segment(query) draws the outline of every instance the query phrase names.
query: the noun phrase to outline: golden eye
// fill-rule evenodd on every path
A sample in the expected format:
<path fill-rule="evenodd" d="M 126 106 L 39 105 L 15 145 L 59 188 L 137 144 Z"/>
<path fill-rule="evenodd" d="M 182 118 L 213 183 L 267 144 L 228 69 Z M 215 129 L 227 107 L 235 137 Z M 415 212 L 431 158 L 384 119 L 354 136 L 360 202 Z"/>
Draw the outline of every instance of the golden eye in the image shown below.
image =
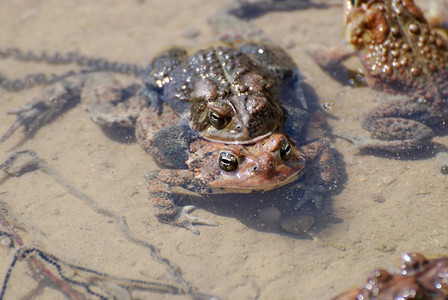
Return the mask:
<path fill-rule="evenodd" d="M 286 139 L 282 140 L 280 147 L 280 157 L 285 161 L 289 160 L 291 156 L 292 152 L 292 148 L 290 143 L 286 140 L 284 140 Z"/>
<path fill-rule="evenodd" d="M 235 155 L 232 154 L 228 152 L 221 152 L 219 156 L 219 166 L 222 170 L 231 172 L 236 170 L 238 166 L 238 161 Z"/>
<path fill-rule="evenodd" d="M 229 122 L 230 120 L 220 115 L 214 111 L 212 110 L 210 110 L 209 115 L 209 120 L 213 127 L 214 127 L 217 129 L 221 129 L 225 127 Z"/>

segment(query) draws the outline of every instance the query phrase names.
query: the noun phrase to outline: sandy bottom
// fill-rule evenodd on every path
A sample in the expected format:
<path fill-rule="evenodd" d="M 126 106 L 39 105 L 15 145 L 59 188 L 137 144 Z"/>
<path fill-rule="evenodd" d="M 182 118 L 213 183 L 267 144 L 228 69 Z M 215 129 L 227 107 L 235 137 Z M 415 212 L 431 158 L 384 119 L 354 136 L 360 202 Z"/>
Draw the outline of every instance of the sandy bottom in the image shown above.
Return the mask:
<path fill-rule="evenodd" d="M 0 199 L 17 218 L 16 223 L 25 222 L 15 228 L 27 247 L 50 253 L 67 262 L 111 275 L 184 287 L 190 285 L 202 293 L 215 295 L 223 299 L 328 299 L 347 289 L 361 284 L 367 272 L 376 266 L 394 267 L 402 252 L 418 251 L 430 256 L 448 252 L 447 228 L 448 224 L 447 179 L 436 167 L 434 154 L 427 150 L 421 158 L 398 158 L 356 154 L 355 147 L 343 140 L 335 140 L 333 146 L 340 153 L 346 169 L 346 179 L 341 192 L 325 200 L 323 210 L 315 214 L 316 224 L 307 235 L 294 236 L 275 230 L 262 230 L 257 223 L 256 209 L 237 201 L 222 204 L 215 209 L 198 208 L 195 215 L 219 222 L 219 227 L 200 227 L 200 235 L 196 236 L 183 229 L 161 224 L 153 217 L 145 193 L 144 174 L 158 166 L 137 144 L 125 144 L 110 139 L 89 118 L 80 107 L 76 107 L 37 132 L 33 138 L 18 146 L 23 136 L 21 130 L 0 146 L 0 161 L 6 160 L 12 152 L 21 149 L 33 149 L 69 182 L 90 196 L 100 205 L 121 214 L 134 234 L 159 249 L 161 255 L 182 271 L 176 282 L 171 270 L 145 248 L 129 241 L 111 219 L 96 212 L 84 202 L 68 193 L 52 178 L 38 170 L 13 179 L 0 173 Z M 220 1 L 194 0 L 136 1 L 100 0 L 96 1 L 46 0 L 2 0 L 0 8 L 0 47 L 13 46 L 38 52 L 42 50 L 65 52 L 75 50 L 87 55 L 144 65 L 161 50 L 173 45 L 194 48 L 214 40 L 206 21 L 221 5 Z M 342 35 L 342 1 L 326 1 L 333 6 L 322 8 L 314 7 L 286 12 L 272 12 L 251 20 L 277 44 L 286 48 L 320 98 L 333 103 L 329 123 L 335 133 L 365 135 L 359 124 L 360 114 L 376 103 L 369 88 L 355 88 L 341 85 L 320 69 L 305 52 L 312 45 L 331 46 L 340 43 Z M 30 255 L 27 260 L 19 260 L 11 273 L 4 298 L 63 299 L 69 296 L 32 264 Z M 4 133 L 15 118 L 3 115 L 6 111 L 26 103 L 43 88 L 36 87 L 16 94 L 0 90 L 0 132 Z M 60 73 L 68 68 L 11 61 L 1 60 L 0 72 L 12 78 L 35 72 Z M 56 265 L 61 266 L 64 275 L 85 282 L 99 276 L 56 262 L 46 264 L 56 274 Z M 5 276 L 16 252 L 7 245 L 5 238 L 0 249 L 0 282 Z M 168 295 L 163 293 L 135 291 L 132 296 L 148 299 L 190 299 L 188 295 Z M 99 284 L 104 289 L 125 299 L 126 293 L 115 284 L 106 281 Z M 448 145 L 448 137 L 436 137 L 432 143 Z M 81 287 L 76 289 L 87 297 L 96 298 Z"/>

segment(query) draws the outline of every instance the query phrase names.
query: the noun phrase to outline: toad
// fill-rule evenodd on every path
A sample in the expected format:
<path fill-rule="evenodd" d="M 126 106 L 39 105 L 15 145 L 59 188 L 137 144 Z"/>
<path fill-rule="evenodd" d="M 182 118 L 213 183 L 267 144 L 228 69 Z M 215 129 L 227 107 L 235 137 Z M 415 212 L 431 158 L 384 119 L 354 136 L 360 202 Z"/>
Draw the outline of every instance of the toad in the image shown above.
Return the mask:
<path fill-rule="evenodd" d="M 59 105 L 67 105 L 64 98 L 73 93 L 79 95 L 83 108 L 89 113 L 92 120 L 106 129 L 116 126 L 135 126 L 135 137 L 141 146 L 160 163 L 171 168 L 155 171 L 148 175 L 148 187 L 149 197 L 154 213 L 160 221 L 184 227 L 195 233 L 199 233 L 194 224 L 214 225 L 215 223 L 189 215 L 194 206 L 179 207 L 174 200 L 175 188 L 180 187 L 201 194 L 234 193 L 247 193 L 255 191 L 268 191 L 300 179 L 304 182 L 292 188 L 305 188 L 305 190 L 296 205 L 297 210 L 306 202 L 313 201 L 319 209 L 322 195 L 333 188 L 337 179 L 337 167 L 332 153 L 326 142 L 318 140 L 306 143 L 306 133 L 308 122 L 308 111 L 295 107 L 289 107 L 282 126 L 277 126 L 273 132 L 247 143 L 236 143 L 231 140 L 227 143 L 212 141 L 203 137 L 203 132 L 193 128 L 189 119 L 183 114 L 176 111 L 176 107 L 171 107 L 167 101 L 158 102 L 155 110 L 150 97 L 140 93 L 134 85 L 123 89 L 118 81 L 109 73 L 101 72 L 74 76 L 62 79 L 45 89 L 35 102 L 16 111 L 18 118 L 17 123 L 33 128 L 51 117 L 44 112 L 59 113 L 53 108 Z"/>
<path fill-rule="evenodd" d="M 165 51 L 151 62 L 143 76 L 143 88 L 135 84 L 125 89 L 109 83 L 114 80 L 107 77 L 100 79 L 90 72 L 64 77 L 49 86 L 32 102 L 8 113 L 17 115 L 17 119 L 0 141 L 5 141 L 19 126 L 24 126 L 27 132 L 32 132 L 81 100 L 83 107 L 95 122 L 105 127 L 114 127 L 133 128 L 141 110 L 148 106 L 162 114 L 162 103 L 166 104 L 204 138 L 217 142 L 241 144 L 254 142 L 283 127 L 286 117 L 286 113 L 282 105 L 292 105 L 303 110 L 308 109 L 300 86 L 301 78 L 293 61 L 284 51 L 277 47 L 253 43 L 243 43 L 236 46 L 216 46 L 207 48 L 190 55 L 183 49 L 175 48 Z M 95 96 L 89 98 L 89 94 L 108 88 L 109 95 L 100 101 Z M 142 97 L 136 102 L 126 100 L 138 90 Z"/>
<path fill-rule="evenodd" d="M 438 131 L 446 126 L 448 119 L 448 78 L 447 67 L 448 59 L 447 50 L 448 44 L 429 24 L 420 8 L 411 0 L 345 0 L 346 39 L 352 47 L 330 51 L 315 51 L 313 57 L 324 68 L 333 67 L 353 55 L 357 55 L 361 62 L 368 84 L 375 92 L 376 98 L 381 102 L 361 117 L 361 126 L 371 133 L 371 137 L 350 138 L 361 150 L 370 149 L 397 153 L 415 150 L 427 145 Z"/>
<path fill-rule="evenodd" d="M 148 107 L 142 113 L 137 121 L 136 136 L 140 144 L 159 161 L 172 168 L 154 171 L 148 175 L 148 194 L 154 213 L 160 221 L 183 227 L 198 235 L 195 224 L 216 225 L 216 223 L 188 214 L 195 208 L 191 204 L 181 207 L 176 204 L 173 196 L 179 187 L 199 195 L 206 194 L 249 193 L 259 191 L 268 191 L 288 184 L 302 177 L 306 177 L 304 194 L 298 203 L 300 205 L 309 200 L 319 201 L 320 194 L 328 191 L 336 184 L 337 174 L 336 164 L 330 149 L 324 141 L 316 140 L 297 147 L 284 132 L 279 130 L 268 136 L 251 144 L 226 144 L 209 141 L 194 135 L 187 123 L 181 124 L 176 120 L 177 114 L 169 115 L 169 108 L 165 109 L 162 117 Z M 164 124 L 163 128 L 159 129 L 159 124 Z"/>
<path fill-rule="evenodd" d="M 377 269 L 371 272 L 363 288 L 352 290 L 337 297 L 333 300 L 348 300 L 363 299 L 367 300 L 380 299 L 437 299 L 442 300 L 448 298 L 448 258 L 446 257 L 431 259 L 427 259 L 421 253 L 411 252 L 403 255 L 401 259 L 400 270 L 396 273 L 390 273 L 384 269 Z"/>

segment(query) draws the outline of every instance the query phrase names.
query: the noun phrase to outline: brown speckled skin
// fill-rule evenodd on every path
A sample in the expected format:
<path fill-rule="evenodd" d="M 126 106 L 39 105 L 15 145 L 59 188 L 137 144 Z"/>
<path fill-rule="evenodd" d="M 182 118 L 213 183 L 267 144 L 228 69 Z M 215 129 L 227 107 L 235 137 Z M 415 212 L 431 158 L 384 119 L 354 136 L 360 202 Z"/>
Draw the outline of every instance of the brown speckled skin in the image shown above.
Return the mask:
<path fill-rule="evenodd" d="M 371 272 L 365 284 L 362 288 L 350 291 L 333 299 L 335 300 L 355 300 L 359 299 L 368 300 L 383 300 L 406 299 L 433 300 L 443 300 L 448 299 L 448 257 L 444 257 L 436 259 L 427 259 L 421 253 L 406 253 L 402 257 L 400 268 L 400 273 L 390 273 L 383 269 L 377 269 Z"/>
<path fill-rule="evenodd" d="M 282 128 L 285 120 L 285 113 L 281 105 L 293 103 L 298 107 L 304 103 L 303 95 L 299 85 L 300 77 L 292 60 L 284 51 L 276 47 L 253 43 L 245 43 L 234 47 L 228 46 L 216 46 L 197 51 L 190 56 L 182 49 L 171 49 L 163 53 L 150 64 L 144 78 L 148 91 L 154 91 L 159 94 L 158 99 L 152 102 L 159 104 L 163 101 L 168 104 L 177 114 L 182 115 L 188 112 L 191 127 L 196 130 L 206 139 L 228 143 L 250 143 L 271 133 L 278 128 Z M 223 117 L 226 121 L 222 127 L 218 128 L 210 122 L 210 111 L 214 111 Z"/>
<path fill-rule="evenodd" d="M 350 42 L 357 50 L 365 71 L 368 83 L 373 89 L 390 94 L 403 95 L 395 100 L 380 104 L 364 115 L 362 119 L 362 126 L 371 132 L 373 137 L 379 140 L 368 141 L 364 146 L 384 150 L 399 152 L 412 150 L 428 143 L 434 134 L 433 129 L 443 126 L 448 119 L 448 101 L 447 45 L 445 41 L 431 29 L 419 7 L 411 0 L 400 1 L 392 0 L 382 1 L 358 1 L 355 6 L 351 6 L 351 1 L 347 1 L 346 8 L 347 36 Z M 382 95 L 387 100 L 388 96 Z"/>
<path fill-rule="evenodd" d="M 327 144 L 322 141 L 315 141 L 304 145 L 300 147 L 296 147 L 285 134 L 280 131 L 274 133 L 263 139 L 251 144 L 227 144 L 214 142 L 199 138 L 191 134 L 188 124 L 179 125 L 177 121 L 179 117 L 169 107 L 164 107 L 164 117 L 158 117 L 157 113 L 151 109 L 145 109 L 137 121 L 136 133 L 137 139 L 147 152 L 151 154 L 158 160 L 175 168 L 158 170 L 148 174 L 148 194 L 154 213 L 160 221 L 187 228 L 197 235 L 198 231 L 193 224 L 215 225 L 215 223 L 189 215 L 194 206 L 177 206 L 173 198 L 174 192 L 172 187 L 180 187 L 198 194 L 249 193 L 255 191 L 268 191 L 287 184 L 306 174 L 314 178 L 313 184 L 320 187 L 323 192 L 328 191 L 335 184 L 337 177 L 337 170 L 335 161 Z M 238 167 L 232 171 L 226 171 L 219 167 L 219 157 L 222 152 L 230 153 L 236 157 L 238 162 Z M 281 155 L 282 146 L 285 142 L 290 146 L 290 155 L 286 158 Z M 160 129 L 157 120 L 161 118 L 166 127 Z M 165 116 L 172 113 L 170 117 Z"/>
<path fill-rule="evenodd" d="M 79 100 L 93 121 L 116 134 L 116 127 L 133 130 L 138 141 L 146 151 L 158 161 L 176 169 L 165 169 L 151 173 L 149 177 L 149 196 L 156 215 L 160 220 L 182 226 L 194 232 L 198 232 L 193 224 L 216 224 L 190 215 L 193 206 L 178 207 L 173 200 L 173 187 L 180 187 L 198 193 L 220 193 L 262 191 L 273 189 L 293 181 L 305 173 L 317 178 L 313 183 L 313 188 L 305 191 L 299 202 L 302 204 L 313 199 L 317 205 L 322 197 L 314 198 L 314 193 L 327 192 L 335 182 L 337 174 L 336 166 L 330 150 L 324 142 L 318 141 L 306 144 L 306 132 L 309 116 L 300 86 L 300 77 L 288 55 L 278 48 L 249 43 L 239 45 L 239 49 L 230 47 L 212 47 L 188 57 L 183 49 L 171 49 L 160 56 L 152 63 L 144 83 L 151 86 L 142 91 L 136 84 L 124 88 L 107 72 L 78 74 L 61 79 L 47 87 L 33 102 L 13 111 L 18 115 L 15 127 L 24 125 L 27 130 L 38 128 L 43 122 L 61 112 L 68 105 L 75 105 Z M 213 109 L 223 115 L 228 114 L 229 121 L 224 128 L 214 129 L 209 126 L 208 111 Z M 221 156 L 223 152 L 238 158 L 238 167 L 234 170 L 223 172 L 221 168 L 223 164 Z M 281 157 L 281 145 L 287 145 L 290 158 Z M 288 115 L 280 102 L 283 96 L 287 98 L 281 102 L 288 105 Z M 301 147 L 296 147 L 291 140 L 300 143 Z M 161 100 L 158 92 L 164 92 Z M 310 172 L 303 171 L 309 166 Z"/>
<path fill-rule="evenodd" d="M 427 145 L 438 130 L 445 126 L 448 119 L 448 67 L 447 42 L 430 27 L 419 7 L 411 0 L 345 0 L 346 39 L 352 45 L 354 51 L 339 49 L 333 53 L 313 53 L 314 58 L 322 67 L 331 67 L 352 55 L 357 55 L 361 61 L 368 84 L 374 91 L 377 98 L 381 103 L 371 109 L 362 116 L 361 121 L 362 127 L 371 132 L 371 137 L 353 139 L 360 149 L 369 149 L 382 150 L 396 153 L 412 151 Z"/>
<path fill-rule="evenodd" d="M 188 119 L 190 127 L 198 132 L 204 138 L 218 142 L 240 144 L 255 142 L 284 127 L 287 116 L 283 104 L 303 112 L 302 117 L 295 120 L 304 126 L 308 123 L 307 106 L 301 87 L 301 77 L 292 59 L 281 48 L 257 43 L 242 43 L 237 46 L 220 46 L 208 47 L 189 56 L 184 49 L 173 48 L 164 52 L 152 61 L 143 76 L 144 87 L 137 91 L 139 85 L 135 84 L 123 89 L 118 83 L 110 84 L 115 81 L 109 73 L 85 73 L 63 76 L 47 87 L 43 93 L 30 103 L 10 112 L 17 115 L 17 119 L 5 136 L 0 138 L 0 143 L 7 139 L 18 127 L 23 126 L 29 132 L 36 130 L 46 122 L 54 118 L 68 107 L 74 106 L 80 101 L 95 122 L 104 127 L 121 127 L 132 129 L 141 110 L 149 105 L 163 114 L 162 109 L 164 102 L 183 119 Z M 134 101 L 127 100 L 137 93 L 142 96 Z M 107 99 L 103 89 L 107 89 L 109 94 Z M 104 99 L 95 95 L 102 94 Z"/>
<path fill-rule="evenodd" d="M 94 121 L 106 129 L 111 129 L 115 132 L 116 126 L 135 130 L 135 136 L 144 149 L 158 161 L 176 169 L 166 169 L 149 174 L 149 197 L 156 215 L 160 220 L 187 228 L 193 232 L 198 232 L 193 224 L 206 224 L 211 225 L 215 223 L 188 215 L 193 206 L 178 207 L 174 202 L 172 188 L 178 186 L 200 193 L 212 193 L 249 192 L 259 190 L 269 190 L 286 184 L 298 178 L 306 166 L 310 166 L 309 177 L 317 178 L 312 184 L 314 189 L 306 190 L 299 202 L 302 204 L 313 199 L 317 205 L 321 198 L 313 198 L 315 189 L 318 193 L 328 191 L 336 181 L 337 173 L 336 164 L 329 148 L 324 142 L 318 141 L 306 144 L 306 131 L 308 120 L 308 111 L 295 107 L 290 107 L 284 124 L 274 132 L 247 144 L 214 142 L 201 138 L 201 134 L 190 126 L 187 118 L 177 113 L 169 106 L 162 102 L 159 110 L 151 108 L 147 98 L 139 94 L 135 85 L 124 89 L 108 72 L 77 75 L 65 78 L 49 86 L 30 104 L 24 106 L 15 111 L 18 115 L 18 125 L 24 125 L 27 129 L 39 127 L 42 123 L 62 110 L 70 99 L 78 100 Z M 226 173 L 219 172 L 218 160 L 222 152 L 231 152 L 239 158 L 238 169 Z M 282 141 L 288 141 L 291 157 L 283 160 L 279 154 Z M 297 148 L 283 132 L 283 128 L 297 142 L 303 145 Z M 259 81 L 250 83 L 258 85 Z"/>

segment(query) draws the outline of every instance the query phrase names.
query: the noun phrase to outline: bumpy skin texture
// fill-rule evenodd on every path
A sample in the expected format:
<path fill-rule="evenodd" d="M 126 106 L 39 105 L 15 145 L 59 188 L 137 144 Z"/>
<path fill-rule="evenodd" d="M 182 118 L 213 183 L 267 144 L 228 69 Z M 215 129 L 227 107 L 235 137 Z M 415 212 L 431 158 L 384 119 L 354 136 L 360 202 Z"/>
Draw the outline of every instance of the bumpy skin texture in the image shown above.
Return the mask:
<path fill-rule="evenodd" d="M 335 161 L 327 144 L 322 141 L 315 141 L 297 148 L 286 135 L 280 131 L 252 144 L 230 144 L 218 143 L 199 138 L 191 133 L 190 127 L 186 124 L 180 125 L 178 121 L 179 116 L 169 108 L 164 108 L 163 122 L 166 127 L 159 129 L 159 124 L 153 120 L 163 118 L 151 109 L 145 109 L 137 122 L 136 135 L 139 142 L 147 151 L 160 161 L 178 169 L 164 169 L 153 172 L 148 175 L 148 194 L 154 213 L 160 221 L 184 227 L 197 234 L 194 224 L 216 225 L 215 223 L 192 216 L 188 214 L 195 207 L 191 206 L 180 207 L 175 204 L 173 187 L 181 187 L 192 192 L 201 194 L 236 193 L 249 193 L 255 191 L 268 191 L 287 184 L 306 174 L 313 178 L 313 185 L 320 187 L 319 192 L 328 191 L 335 184 L 337 177 L 337 170 Z M 305 193 L 300 202 L 311 200 L 314 195 Z"/>
<path fill-rule="evenodd" d="M 441 300 L 448 299 L 448 257 L 444 257 L 436 259 L 427 259 L 421 253 L 406 253 L 402 256 L 400 268 L 400 273 L 390 273 L 383 269 L 377 269 L 371 272 L 365 284 L 362 288 L 350 291 L 333 299 L 335 300 L 354 300 L 358 299 L 371 300 L 417 299 L 422 300 Z"/>
<path fill-rule="evenodd" d="M 321 193 L 329 190 L 336 181 L 337 171 L 333 156 L 325 142 L 317 141 L 304 145 L 309 116 L 300 86 L 299 77 L 289 57 L 278 48 L 261 47 L 256 44 L 241 44 L 239 49 L 218 47 L 200 51 L 182 63 L 186 56 L 182 49 L 172 49 L 158 57 L 152 64 L 158 70 L 151 79 L 154 84 L 160 84 L 159 89 L 147 88 L 143 94 L 135 84 L 124 89 L 109 73 L 80 74 L 66 77 L 47 87 L 44 92 L 30 103 L 12 112 L 17 115 L 17 120 L 0 142 L 4 140 L 18 127 L 22 125 L 29 131 L 33 131 L 79 101 L 94 122 L 115 132 L 116 127 L 135 129 L 135 136 L 144 149 L 160 162 L 177 169 L 163 169 L 149 175 L 149 197 L 157 217 L 162 221 L 185 227 L 194 232 L 198 232 L 193 224 L 203 224 L 214 225 L 215 223 L 188 215 L 194 206 L 179 207 L 175 204 L 173 187 L 181 187 L 197 193 L 213 193 L 250 192 L 260 190 L 269 190 L 286 184 L 305 174 L 310 183 L 297 207 L 312 199 L 319 206 Z M 230 119 L 223 130 L 209 130 L 208 121 L 202 119 L 201 114 L 210 115 L 207 111 L 211 107 L 220 113 L 228 106 Z M 217 143 L 203 138 L 204 133 L 231 133 Z M 285 110 L 277 99 L 281 96 L 286 96 L 285 104 L 295 104 Z M 226 127 L 236 124 L 242 128 L 242 135 Z M 193 122 L 205 122 L 203 127 L 195 128 Z M 206 60 L 201 63 L 187 63 L 191 60 Z M 246 136 L 252 139 L 242 141 L 237 138 Z M 300 147 L 295 146 L 288 136 L 297 142 Z M 186 113 L 191 105 L 194 109 L 190 114 Z M 182 89 L 189 84 L 190 92 Z M 187 98 L 190 94 L 194 96 L 190 102 Z M 160 99 L 160 90 L 166 95 Z M 151 80 L 147 76 L 146 84 Z"/>
<path fill-rule="evenodd" d="M 110 82 L 115 80 L 99 74 L 81 74 L 65 77 L 47 87 L 43 93 L 28 104 L 8 113 L 17 115 L 17 120 L 6 134 L 0 138 L 0 143 L 5 141 L 18 127 L 24 126 L 27 132 L 35 131 L 42 125 L 56 117 L 69 107 L 81 102 L 98 101 L 83 106 L 89 113 L 94 121 L 102 126 L 109 127 L 115 126 L 133 128 L 141 110 L 150 105 L 163 115 L 162 107 L 164 102 L 179 115 L 189 120 L 189 126 L 206 139 L 227 143 L 252 143 L 267 136 L 278 129 L 283 128 L 286 117 L 282 104 L 295 106 L 300 109 L 308 109 L 300 86 L 301 78 L 293 61 L 284 51 L 277 47 L 253 43 L 244 43 L 237 47 L 225 46 L 211 47 L 197 52 L 189 57 L 184 49 L 174 48 L 164 52 L 153 60 L 144 75 L 144 88 L 140 93 L 146 97 L 129 102 L 127 99 L 137 91 L 139 85 L 134 85 L 122 90 L 118 83 L 114 89 L 111 84 L 101 84 L 101 81 Z M 97 100 L 95 89 L 99 89 L 100 95 L 102 88 L 109 89 L 111 101 Z M 82 93 L 92 93 L 85 97 Z"/>
<path fill-rule="evenodd" d="M 377 98 L 385 102 L 378 105 L 363 115 L 361 122 L 363 127 L 372 133 L 372 138 L 358 139 L 358 144 L 361 149 L 374 149 L 395 152 L 405 152 L 416 149 L 429 143 L 437 130 L 445 126 L 448 116 L 448 102 L 447 42 L 430 27 L 419 7 L 411 0 L 346 0 L 345 8 L 346 30 L 347 41 L 354 47 L 355 52 L 343 51 L 331 58 L 315 55 L 321 65 L 325 67 L 355 54 L 360 58 L 368 84 L 376 91 Z"/>
<path fill-rule="evenodd" d="M 179 115 L 188 115 L 189 123 L 192 128 L 196 130 L 206 139 L 228 143 L 251 143 L 268 135 L 284 125 L 285 113 L 281 104 L 295 103 L 297 105 L 305 105 L 303 94 L 300 87 L 300 76 L 293 61 L 284 51 L 277 47 L 253 43 L 244 43 L 234 47 L 226 46 L 218 46 L 205 49 L 188 56 L 185 50 L 175 48 L 164 52 L 149 65 L 144 77 L 148 95 L 150 95 L 154 107 L 160 106 L 162 102 L 166 103 Z"/>
<path fill-rule="evenodd" d="M 80 102 L 85 111 L 88 113 L 93 121 L 104 128 L 124 128 L 133 129 L 138 116 L 143 108 L 151 105 L 146 97 L 133 97 L 136 93 L 138 89 L 138 85 L 132 85 L 126 88 L 122 88 L 118 81 L 113 78 L 110 74 L 99 72 L 98 73 L 80 74 L 65 77 L 46 87 L 40 94 L 27 104 L 16 109 L 7 112 L 7 113 L 16 115 L 16 120 L 5 134 L 0 139 L 0 144 L 9 138 L 19 127 L 23 126 L 25 130 L 26 135 L 30 135 L 44 125 L 56 118 L 69 108 L 75 106 Z"/>

